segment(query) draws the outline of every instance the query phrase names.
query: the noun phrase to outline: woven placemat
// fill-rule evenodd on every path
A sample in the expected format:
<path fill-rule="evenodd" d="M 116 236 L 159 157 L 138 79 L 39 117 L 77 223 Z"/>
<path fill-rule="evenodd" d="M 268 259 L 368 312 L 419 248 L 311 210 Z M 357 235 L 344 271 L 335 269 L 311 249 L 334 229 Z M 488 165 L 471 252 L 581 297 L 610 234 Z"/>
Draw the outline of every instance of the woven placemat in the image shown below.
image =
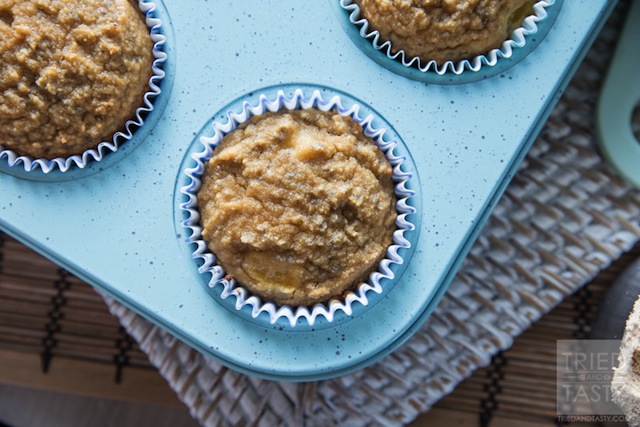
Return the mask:
<path fill-rule="evenodd" d="M 570 423 L 561 423 L 556 411 L 557 378 L 556 340 L 582 339 L 588 337 L 599 306 L 604 301 L 611 286 L 624 270 L 640 256 L 640 242 L 630 251 L 624 254 L 610 266 L 547 314 L 515 339 L 514 345 L 508 350 L 499 352 L 493 357 L 489 366 L 476 370 L 472 376 L 456 386 L 454 391 L 436 403 L 430 411 L 418 417 L 413 423 L 415 427 L 447 425 L 509 426 L 513 425 L 554 426 Z M 602 426 L 597 417 L 583 417 L 580 426 Z"/>
<path fill-rule="evenodd" d="M 640 239 L 640 192 L 630 187 L 604 162 L 597 149 L 593 129 L 594 109 L 600 88 L 627 5 L 621 2 L 551 115 L 546 125 L 486 225 L 438 308 L 417 334 L 397 351 L 371 367 L 341 378 L 306 384 L 290 384 L 259 380 L 230 371 L 199 354 L 167 333 L 149 324 L 127 309 L 110 300 L 108 304 L 195 416 L 205 425 L 350 425 L 397 425 L 409 422 L 428 409 L 478 368 L 489 365 L 493 356 L 511 346 L 516 336 L 607 267 Z"/>

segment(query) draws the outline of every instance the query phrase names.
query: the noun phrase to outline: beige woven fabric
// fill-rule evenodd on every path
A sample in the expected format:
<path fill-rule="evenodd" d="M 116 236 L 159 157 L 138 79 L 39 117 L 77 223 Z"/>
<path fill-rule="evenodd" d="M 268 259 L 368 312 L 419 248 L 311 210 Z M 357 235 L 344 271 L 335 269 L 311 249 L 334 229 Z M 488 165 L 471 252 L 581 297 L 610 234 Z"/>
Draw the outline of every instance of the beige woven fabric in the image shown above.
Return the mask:
<path fill-rule="evenodd" d="M 593 115 L 599 89 L 624 12 L 624 5 L 618 8 L 550 117 L 544 129 L 487 223 L 444 298 L 427 323 L 400 349 L 371 367 L 344 377 L 310 384 L 289 384 L 260 380 L 233 372 L 208 359 L 110 299 L 108 305 L 198 420 L 205 426 L 255 425 L 260 426 L 330 426 L 399 425 L 409 422 L 425 411 L 477 368 L 488 364 L 493 354 L 510 346 L 516 336 L 640 240 L 640 193 L 623 182 L 598 154 L 593 133 Z"/>

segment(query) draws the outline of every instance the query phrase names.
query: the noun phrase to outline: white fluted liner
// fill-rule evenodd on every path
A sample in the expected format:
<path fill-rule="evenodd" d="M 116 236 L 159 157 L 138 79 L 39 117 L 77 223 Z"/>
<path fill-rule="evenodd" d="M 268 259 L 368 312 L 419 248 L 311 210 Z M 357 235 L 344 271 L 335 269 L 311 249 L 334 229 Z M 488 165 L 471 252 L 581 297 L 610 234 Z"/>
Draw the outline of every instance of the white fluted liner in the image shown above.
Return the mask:
<path fill-rule="evenodd" d="M 144 116 L 154 109 L 153 100 L 161 94 L 160 82 L 165 76 L 165 71 L 161 68 L 168 56 L 162 49 L 167 38 L 161 33 L 162 21 L 153 15 L 157 5 L 149 0 L 138 0 L 138 5 L 145 17 L 145 21 L 150 31 L 151 39 L 154 45 L 153 50 L 154 60 L 152 64 L 153 73 L 148 82 L 149 90 L 143 95 L 143 104 L 135 110 L 135 117 L 127 121 L 124 126 L 124 131 L 119 131 L 114 134 L 111 140 L 101 142 L 95 147 L 85 151 L 80 154 L 67 157 L 59 157 L 51 159 L 33 158 L 29 156 L 18 155 L 15 151 L 3 148 L 0 140 L 0 161 L 5 160 L 9 167 L 23 167 L 26 172 L 39 169 L 46 173 L 56 170 L 65 172 L 75 167 L 83 169 L 92 161 L 100 161 L 108 154 L 117 151 L 119 146 L 133 137 L 135 130 L 144 124 Z"/>
<path fill-rule="evenodd" d="M 319 316 L 331 322 L 339 315 L 351 316 L 355 303 L 367 306 L 370 302 L 371 295 L 383 293 L 382 280 L 387 278 L 392 286 L 395 275 L 391 265 L 405 263 L 398 250 L 410 248 L 411 243 L 404 235 L 406 231 L 415 229 L 415 225 L 407 219 L 408 215 L 415 213 L 415 208 L 407 202 L 416 193 L 406 186 L 412 178 L 412 174 L 401 169 L 405 158 L 394 153 L 394 149 L 398 143 L 393 140 L 388 141 L 384 139 L 387 129 L 383 128 L 375 128 L 372 124 L 374 116 L 370 114 L 360 118 L 360 105 L 354 104 L 345 109 L 339 96 L 335 95 L 330 100 L 324 100 L 318 89 L 306 97 L 302 89 L 296 89 L 290 98 L 280 89 L 274 99 L 270 99 L 264 94 L 259 96 L 258 102 L 254 105 L 244 101 L 241 112 L 228 112 L 224 121 L 214 121 L 212 137 L 201 137 L 203 151 L 192 156 L 197 165 L 184 171 L 190 179 L 190 183 L 180 189 L 189 199 L 179 207 L 187 212 L 188 218 L 182 223 L 190 232 L 187 242 L 194 245 L 193 258 L 202 261 L 202 265 L 197 270 L 202 274 L 210 274 L 209 286 L 214 292 L 218 287 L 222 299 L 235 297 L 235 308 L 240 311 L 246 306 L 251 307 L 251 316 L 255 319 L 259 319 L 262 312 L 268 316 L 268 322 L 274 324 L 281 318 L 286 318 L 291 327 L 305 323 L 313 326 Z M 376 143 L 393 167 L 392 177 L 397 198 L 396 208 L 398 215 L 396 221 L 397 228 L 393 235 L 393 241 L 387 250 L 386 257 L 381 260 L 376 271 L 371 273 L 367 282 L 360 283 L 354 291 L 348 291 L 344 297 L 331 299 L 328 303 L 319 303 L 311 307 L 303 307 L 279 306 L 273 302 L 263 301 L 236 282 L 233 278 L 227 280 L 225 271 L 216 263 L 215 255 L 210 252 L 202 236 L 197 203 L 197 193 L 201 184 L 201 177 L 206 163 L 218 145 L 226 135 L 253 116 L 284 110 L 308 109 L 314 108 L 324 111 L 335 110 L 338 114 L 351 117 L 354 121 L 362 126 L 364 134 Z"/>
<path fill-rule="evenodd" d="M 546 19 L 548 15 L 547 9 L 555 4 L 557 0 L 543 0 L 536 3 L 533 7 L 534 13 L 524 19 L 521 26 L 513 31 L 509 39 L 505 40 L 501 46 L 482 55 L 456 62 L 448 61 L 439 66 L 434 59 L 425 63 L 418 57 L 410 56 L 400 49 L 394 53 L 391 42 L 382 38 L 379 31 L 370 28 L 368 20 L 361 16 L 359 7 L 354 0 L 340 0 L 341 7 L 349 12 L 349 21 L 360 28 L 359 32 L 362 37 L 370 41 L 375 49 L 383 52 L 389 59 L 398 61 L 406 67 L 414 67 L 423 72 L 434 72 L 441 76 L 447 73 L 459 75 L 466 71 L 477 72 L 484 66 L 495 66 L 501 58 L 507 59 L 512 57 L 515 50 L 525 46 L 529 37 L 538 32 L 538 23 Z"/>

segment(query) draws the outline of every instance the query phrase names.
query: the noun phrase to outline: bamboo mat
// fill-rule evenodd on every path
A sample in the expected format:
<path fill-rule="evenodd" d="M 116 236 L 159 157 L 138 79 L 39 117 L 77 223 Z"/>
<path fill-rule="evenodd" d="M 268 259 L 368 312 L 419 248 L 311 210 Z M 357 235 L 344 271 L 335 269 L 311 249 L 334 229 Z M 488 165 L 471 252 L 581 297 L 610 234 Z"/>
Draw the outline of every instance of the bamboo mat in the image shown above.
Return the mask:
<path fill-rule="evenodd" d="M 91 287 L 8 236 L 0 233 L 0 383 L 5 383 L 119 399 L 129 399 L 175 405 L 177 401 L 136 343 L 109 312 L 102 298 Z M 556 426 L 555 410 L 555 340 L 585 337 L 600 302 L 615 279 L 632 261 L 640 256 L 640 245 L 637 245 L 575 294 L 571 296 L 516 339 L 512 348 L 495 356 L 488 367 L 479 369 L 432 409 L 415 420 L 411 426 L 473 425 L 509 426 L 513 425 Z"/>
<path fill-rule="evenodd" d="M 102 397 L 175 405 L 181 404 L 134 341 L 107 309 L 102 298 L 88 285 L 0 231 L 0 382 Z"/>

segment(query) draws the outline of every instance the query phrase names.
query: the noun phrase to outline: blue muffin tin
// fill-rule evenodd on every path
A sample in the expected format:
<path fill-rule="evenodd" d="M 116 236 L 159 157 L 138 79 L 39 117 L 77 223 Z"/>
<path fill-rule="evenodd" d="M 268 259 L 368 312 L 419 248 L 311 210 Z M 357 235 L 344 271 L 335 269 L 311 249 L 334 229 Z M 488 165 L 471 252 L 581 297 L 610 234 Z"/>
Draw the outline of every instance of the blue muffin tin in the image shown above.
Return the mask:
<path fill-rule="evenodd" d="M 0 167 L 0 228 L 219 362 L 249 375 L 288 381 L 316 380 L 345 374 L 370 365 L 398 347 L 410 337 L 434 309 L 478 233 L 615 2 L 610 0 L 566 0 L 554 26 L 541 43 L 515 66 L 489 79 L 460 85 L 425 84 L 396 74 L 372 60 L 356 46 L 343 28 L 343 17 L 329 0 L 302 4 L 293 0 L 237 2 L 156 0 L 161 6 L 156 13 L 163 19 L 169 57 L 155 116 L 134 137 L 130 150 L 120 150 L 86 169 L 63 173 L 27 173 Z M 268 327 L 246 319 L 221 306 L 202 286 L 186 245 L 176 194 L 182 166 L 200 129 L 234 100 L 277 86 L 316 87 L 347 94 L 382 116 L 408 148 L 419 174 L 422 204 L 419 235 L 414 254 L 400 281 L 375 306 L 333 326 L 299 331 Z"/>

